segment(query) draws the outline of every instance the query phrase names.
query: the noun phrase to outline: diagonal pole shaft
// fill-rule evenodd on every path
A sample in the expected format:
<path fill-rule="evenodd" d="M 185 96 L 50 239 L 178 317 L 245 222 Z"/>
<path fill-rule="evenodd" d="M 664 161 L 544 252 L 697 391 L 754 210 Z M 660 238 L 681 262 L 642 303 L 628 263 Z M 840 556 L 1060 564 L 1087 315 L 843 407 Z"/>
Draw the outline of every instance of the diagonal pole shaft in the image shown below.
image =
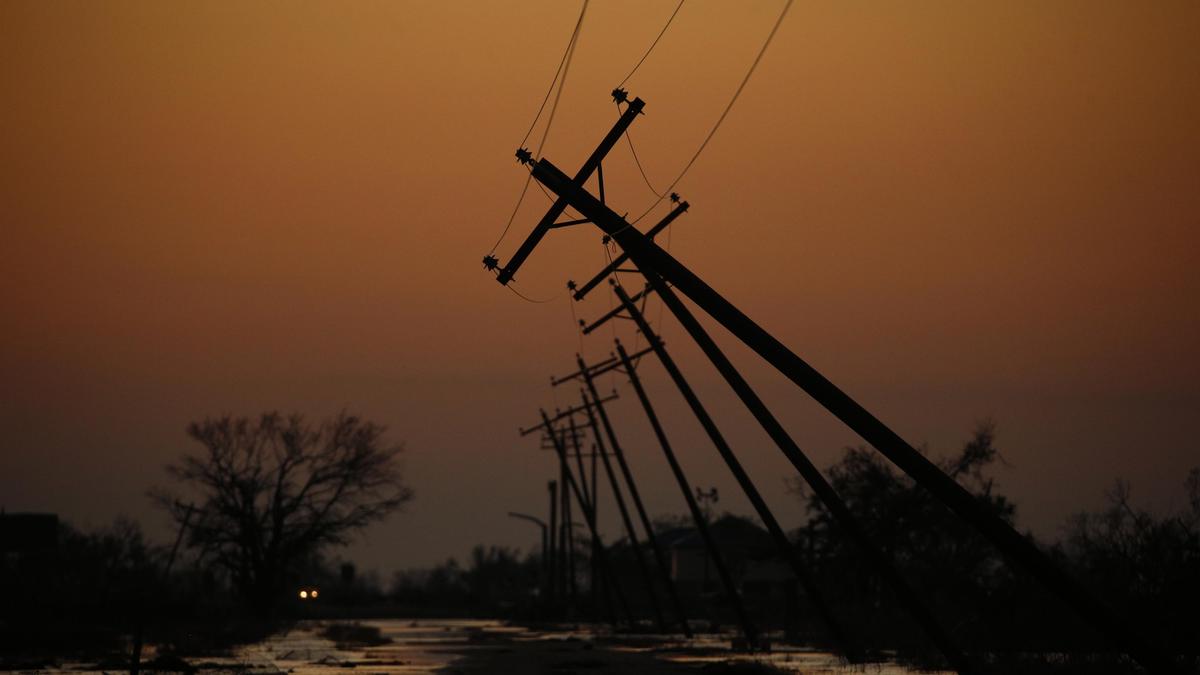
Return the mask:
<path fill-rule="evenodd" d="M 663 302 L 696 342 L 764 429 L 834 516 L 842 530 L 855 542 L 872 566 L 955 669 L 961 673 L 973 672 L 974 668 L 955 642 L 936 619 L 931 611 L 862 529 L 841 498 L 794 441 L 675 293 L 654 272 L 643 272 L 647 279 L 659 294 Z M 848 642 L 819 590 L 805 570 L 795 545 L 787 549 L 789 561 L 837 640 L 849 647 Z M 651 329 L 639 312 L 633 316 L 643 332 Z M 613 285 L 618 297 L 627 297 L 619 285 Z M 632 303 L 623 303 L 629 309 L 637 310 Z M 846 652 L 852 657 L 858 656 L 855 652 Z"/>
<path fill-rule="evenodd" d="M 596 436 L 597 443 L 596 448 L 612 491 L 625 530 L 647 593 L 656 622 L 662 632 L 667 632 L 665 621 L 659 605 L 653 582 L 637 537 L 636 532 L 609 458 L 602 441 Z M 595 433 L 594 416 L 589 406 L 588 413 L 594 434 Z M 586 393 L 581 392 L 584 402 L 588 401 Z"/>
<path fill-rule="evenodd" d="M 655 351 L 716 448 L 766 527 L 780 553 L 789 564 L 821 614 L 833 640 L 841 651 L 849 655 L 857 655 L 857 650 L 849 647 L 843 631 L 829 608 L 807 568 L 801 563 L 794 544 L 788 540 L 786 535 L 749 476 L 708 413 L 664 348 L 659 346 Z M 651 346 L 659 345 L 658 338 L 634 303 L 619 285 L 613 285 L 618 297 Z"/>
<path fill-rule="evenodd" d="M 591 371 L 577 354 L 583 378 L 602 424 L 613 454 L 616 458 L 627 488 L 652 549 L 659 572 L 662 577 L 683 633 L 686 637 L 691 638 L 692 633 L 672 578 L 666 556 L 662 549 L 643 503 L 635 481 L 602 401 L 597 392 Z M 598 445 L 603 453 L 603 442 L 600 438 L 596 423 L 596 416 L 588 409 L 589 422 Z"/>
<path fill-rule="evenodd" d="M 697 503 L 689 482 L 678 460 L 636 371 L 622 348 L 618 345 L 618 350 L 624 359 L 625 370 L 650 423 L 661 448 L 687 504 L 690 514 L 729 598 L 739 619 L 747 643 L 753 645 L 756 641 L 757 631 L 744 607 L 740 594 L 716 543 L 709 530 L 705 515 Z M 664 351 L 655 350 L 661 361 L 669 358 Z M 652 346 L 658 346 L 657 342 L 652 342 Z"/>
<path fill-rule="evenodd" d="M 979 503 L 975 497 L 862 406 L 742 312 L 689 269 L 576 184 L 572 184 L 560 170 L 544 158 L 537 162 L 532 175 L 617 241 L 639 269 L 656 272 L 830 412 L 992 542 L 1006 556 L 1021 565 L 1075 611 L 1152 673 L 1169 673 L 1175 670 L 1135 629 L 1055 563 L 1028 538 Z"/>
<path fill-rule="evenodd" d="M 560 541 L 563 548 L 564 597 L 570 597 L 570 605 L 578 609 L 578 599 L 576 583 L 576 570 L 574 554 L 575 548 L 574 541 L 573 518 L 571 506 L 570 493 L 564 491 L 561 496 L 563 500 L 562 507 L 562 534 Z M 570 470 L 569 463 L 564 463 L 562 480 L 565 486 Z"/>
<path fill-rule="evenodd" d="M 576 302 L 580 300 L 606 277 L 620 268 L 621 265 L 628 261 L 629 255 L 623 252 L 617 256 L 603 269 L 591 279 L 574 290 L 573 298 Z M 689 208 L 688 202 L 684 201 L 679 204 L 662 220 L 647 231 L 646 236 L 652 238 L 672 223 L 675 219 Z"/>
<path fill-rule="evenodd" d="M 606 155 L 619 140 L 644 107 L 644 102 L 639 98 L 635 98 L 626 108 L 613 127 L 581 167 L 574 178 L 575 182 L 581 187 L 599 166 Z M 553 227 L 555 221 L 569 205 L 568 199 L 560 195 L 535 228 L 510 259 L 503 269 L 498 272 L 497 281 L 503 285 L 509 282 L 519 267 L 549 230 Z"/>
<path fill-rule="evenodd" d="M 595 491 L 593 489 L 589 491 L 587 474 L 582 456 L 582 451 L 577 428 L 573 417 L 568 417 L 568 430 L 580 478 L 580 484 L 583 494 L 586 506 L 596 515 L 596 507 L 593 499 Z"/>
<path fill-rule="evenodd" d="M 633 624 L 632 616 L 624 594 L 614 575 L 598 532 L 594 514 L 585 504 L 582 492 L 567 463 L 566 450 L 561 440 L 555 433 L 550 434 L 556 452 L 560 459 L 560 463 L 563 468 L 563 478 L 567 485 L 563 487 L 564 491 L 569 487 L 584 514 L 585 520 L 592 538 L 597 558 L 605 577 L 609 580 L 609 584 L 615 593 L 629 624 Z M 552 428 L 548 416 L 544 410 L 538 410 L 548 428 Z"/>
<path fill-rule="evenodd" d="M 549 493 L 549 556 L 548 567 L 549 589 L 549 603 L 552 609 L 557 603 L 558 587 L 558 531 L 558 499 L 557 492 L 558 482 L 552 479 L 547 485 Z"/>

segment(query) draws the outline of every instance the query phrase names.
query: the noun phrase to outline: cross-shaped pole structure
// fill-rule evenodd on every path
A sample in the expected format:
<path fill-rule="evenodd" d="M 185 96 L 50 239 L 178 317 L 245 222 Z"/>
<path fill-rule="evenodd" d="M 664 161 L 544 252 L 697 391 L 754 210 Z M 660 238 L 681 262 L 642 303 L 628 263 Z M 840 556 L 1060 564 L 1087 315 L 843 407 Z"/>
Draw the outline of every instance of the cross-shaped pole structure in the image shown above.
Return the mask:
<path fill-rule="evenodd" d="M 644 102 L 639 98 L 635 98 L 628 105 L 614 126 L 584 163 L 572 180 L 581 188 L 592 174 L 599 169 L 604 158 L 621 137 L 644 107 Z M 555 228 L 557 219 L 569 205 L 569 199 L 560 195 L 529 236 L 509 261 L 506 266 L 499 271 L 497 279 L 501 284 L 507 284 L 524 261 L 549 230 Z M 586 221 L 586 219 L 570 223 L 575 225 Z M 485 264 L 492 265 L 495 261 L 489 262 L 485 257 Z M 601 177 L 600 190 L 603 195 L 603 185 Z"/>
<path fill-rule="evenodd" d="M 661 449 L 687 505 L 693 522 L 705 547 L 706 553 L 716 569 L 727 596 L 740 622 L 744 637 L 748 645 L 754 645 L 757 641 L 757 630 L 745 608 L 739 591 L 726 562 L 709 528 L 707 520 L 692 491 L 691 485 L 669 441 L 653 407 L 641 383 L 631 358 L 618 343 L 618 349 L 624 369 L 647 416 Z"/>
<path fill-rule="evenodd" d="M 872 566 L 956 669 L 965 673 L 973 669 L 969 661 L 936 619 L 930 609 L 898 572 L 891 560 L 882 553 L 861 527 L 841 498 L 785 430 L 692 314 L 665 283 L 653 273 L 644 273 L 648 281 L 647 289 L 632 297 L 614 279 L 609 280 L 620 301 L 616 309 L 625 313 L 625 317 L 634 321 L 653 347 L 657 341 L 657 337 L 635 303 L 639 296 L 655 291 L 709 358 L 763 428 L 793 464 L 818 497 L 863 553 Z M 855 649 L 844 635 L 801 562 L 798 554 L 785 538 L 777 536 L 784 555 L 827 622 L 836 640 L 845 645 L 852 660 L 857 657 Z M 589 326 L 593 329 L 618 315 L 611 311 Z M 618 340 L 618 349 L 623 355 L 624 351 Z"/>
<path fill-rule="evenodd" d="M 656 622 L 661 632 L 667 632 L 666 624 L 659 604 L 652 577 L 649 572 L 639 540 L 631 518 L 602 438 L 597 433 L 594 414 L 591 407 L 587 407 L 588 422 L 596 444 L 596 451 L 599 455 L 607 478 L 632 551 Z M 581 391 L 582 400 L 587 400 L 587 393 Z"/>
<path fill-rule="evenodd" d="M 648 587 L 649 596 L 652 600 L 656 616 L 665 630 L 653 586 L 646 568 L 632 523 L 628 518 L 618 486 L 605 453 L 605 443 L 597 423 L 597 417 L 601 423 L 610 448 L 616 459 L 626 486 L 641 522 L 683 633 L 690 638 L 692 633 L 672 578 L 666 556 L 659 543 L 621 445 L 618 440 L 606 409 L 602 403 L 587 407 L 588 422 L 600 453 L 603 459 L 631 541 Z M 577 377 L 582 379 L 587 389 L 583 394 L 584 400 L 599 401 L 595 381 L 596 373 L 605 372 L 619 364 L 614 358 L 589 366 L 578 353 L 576 357 L 579 370 L 569 376 L 555 380 L 559 385 Z"/>
<path fill-rule="evenodd" d="M 1102 633 L 1152 673 L 1171 673 L 1175 668 L 1128 623 L 1043 553 L 1032 541 L 988 509 L 971 494 L 895 432 L 666 251 L 584 188 L 584 182 L 615 142 L 644 108 L 644 102 L 636 98 L 573 180 L 544 156 L 533 163 L 532 176 L 558 197 L 554 205 L 497 278 L 505 284 L 568 205 L 614 240 L 643 273 L 651 272 L 682 293 L 785 376 L 986 537 L 1009 559 L 1018 563 Z"/>
<path fill-rule="evenodd" d="M 623 307 L 636 322 L 663 366 L 692 411 L 766 527 L 780 554 L 790 566 L 816 607 L 829 631 L 830 636 L 842 652 L 853 658 L 857 658 L 858 650 L 850 645 L 839 623 L 833 615 L 809 570 L 801 562 L 795 546 L 787 536 L 715 422 L 667 351 L 658 343 L 657 336 L 628 296 L 616 285 Z M 628 364 L 629 358 L 619 340 L 617 346 L 623 362 Z M 628 369 L 633 370 L 632 363 Z"/>
<path fill-rule="evenodd" d="M 960 673 L 973 672 L 973 668 L 963 653 L 934 617 L 932 612 L 900 575 L 895 567 L 869 539 L 840 497 L 820 472 L 796 445 L 759 398 L 670 289 L 656 279 L 654 285 L 667 304 L 734 388 L 755 417 L 800 471 L 802 476 L 863 552 L 875 570 L 893 590 L 901 603 L 917 620 L 937 647 Z M 780 543 L 785 557 L 827 623 L 832 635 L 852 661 L 859 656 L 857 648 L 848 640 L 800 558 L 799 551 L 784 538 Z M 640 311 L 618 283 L 613 288 L 623 307 L 652 346 L 657 343 L 657 336 Z M 773 531 L 772 521 L 763 519 Z"/>
<path fill-rule="evenodd" d="M 550 434 L 562 471 L 563 491 L 570 491 L 582 511 L 593 542 L 593 549 L 602 573 L 615 593 L 629 624 L 634 624 L 627 600 L 615 577 L 598 530 L 594 512 L 590 509 L 582 491 L 569 466 L 566 447 L 557 434 Z M 553 431 L 553 426 L 547 413 L 543 410 L 538 410 L 544 425 Z M 568 528 L 570 521 L 564 512 L 564 518 Z"/>

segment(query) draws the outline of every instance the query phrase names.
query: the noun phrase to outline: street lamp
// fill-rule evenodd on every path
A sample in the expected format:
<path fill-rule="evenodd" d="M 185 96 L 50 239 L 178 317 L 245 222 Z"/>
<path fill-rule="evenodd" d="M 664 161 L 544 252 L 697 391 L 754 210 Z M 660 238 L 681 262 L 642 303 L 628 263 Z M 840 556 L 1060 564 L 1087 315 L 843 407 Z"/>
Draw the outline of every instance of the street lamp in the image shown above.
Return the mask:
<path fill-rule="evenodd" d="M 548 585 L 549 583 L 549 550 L 548 535 L 549 529 L 546 523 L 541 519 L 531 515 L 517 512 L 508 512 L 508 516 L 514 518 L 531 522 L 538 526 L 541 531 L 541 537 L 542 559 L 544 583 L 547 587 L 547 597 L 549 597 Z"/>

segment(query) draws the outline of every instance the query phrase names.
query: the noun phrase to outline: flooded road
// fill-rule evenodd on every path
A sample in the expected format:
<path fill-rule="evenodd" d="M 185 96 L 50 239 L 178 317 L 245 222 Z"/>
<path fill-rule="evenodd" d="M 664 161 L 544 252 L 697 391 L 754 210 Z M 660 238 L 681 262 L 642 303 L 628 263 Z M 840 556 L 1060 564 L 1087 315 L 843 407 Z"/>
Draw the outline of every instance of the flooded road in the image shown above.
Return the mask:
<path fill-rule="evenodd" d="M 451 675 L 457 673 L 619 673 L 627 675 L 692 672 L 717 673 L 808 673 L 815 674 L 872 673 L 882 675 L 898 675 L 918 672 L 891 663 L 848 666 L 831 654 L 781 644 L 766 654 L 736 654 L 729 651 L 731 635 L 699 635 L 693 640 L 683 640 L 668 636 L 612 634 L 592 627 L 537 630 L 490 620 L 367 620 L 360 625 L 376 629 L 386 644 L 337 643 L 322 636 L 326 624 L 314 621 L 302 622 L 288 632 L 239 649 L 227 657 L 192 660 L 192 665 L 202 672 L 300 673 L 305 674 L 358 672 L 387 674 L 436 673 Z"/>

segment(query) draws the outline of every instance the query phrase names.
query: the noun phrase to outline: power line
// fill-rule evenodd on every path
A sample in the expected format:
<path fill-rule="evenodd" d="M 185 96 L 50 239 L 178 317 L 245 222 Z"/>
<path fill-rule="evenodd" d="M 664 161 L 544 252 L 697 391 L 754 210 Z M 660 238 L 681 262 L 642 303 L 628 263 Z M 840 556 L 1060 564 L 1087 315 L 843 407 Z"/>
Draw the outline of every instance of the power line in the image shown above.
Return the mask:
<path fill-rule="evenodd" d="M 624 135 L 626 139 L 637 167 L 647 186 L 652 193 L 660 200 L 665 196 L 653 187 L 637 154 L 633 144 L 629 129 L 626 129 Z M 620 113 L 618 103 L 618 116 Z"/>
<path fill-rule="evenodd" d="M 526 296 L 515 288 L 515 283 L 511 283 L 507 284 L 502 284 L 520 298 L 523 300 L 532 304 L 542 304 L 550 302 L 554 300 L 553 297 L 545 299 L 536 299 Z M 493 270 L 494 274 L 499 272 Z"/>
<path fill-rule="evenodd" d="M 534 304 L 542 304 L 550 302 L 554 300 L 554 297 L 543 299 L 533 299 L 523 294 L 514 288 L 514 284 L 511 283 L 503 285 L 519 297 L 527 302 Z"/>
<path fill-rule="evenodd" d="M 783 9 L 747 72 L 722 113 L 695 153 L 680 173 L 663 192 L 664 195 L 671 192 L 679 181 L 684 177 L 711 140 L 735 104 L 758 65 L 777 32 L 794 0 L 787 0 Z M 661 194 L 651 206 L 630 224 L 635 224 L 653 210 L 665 197 Z"/>
<path fill-rule="evenodd" d="M 634 74 L 653 50 L 667 30 L 683 5 L 685 0 L 680 1 L 670 16 L 658 35 L 634 67 L 616 87 L 621 88 Z"/>
<path fill-rule="evenodd" d="M 562 68 L 562 75 L 559 81 L 558 89 L 548 117 L 547 124 L 535 154 L 540 156 L 550 129 L 560 101 L 577 42 L 578 37 L 584 16 L 587 10 L 590 0 L 584 0 L 566 55 Z"/>
<path fill-rule="evenodd" d="M 626 83 L 637 71 L 654 49 L 670 26 L 686 0 L 681 0 L 679 2 L 659 33 L 633 68 L 618 85 L 616 89 L 621 89 Z M 636 164 L 647 186 L 653 194 L 661 200 L 665 196 L 653 187 L 642 165 L 634 147 L 631 136 L 627 128 L 625 136 Z"/>
<path fill-rule="evenodd" d="M 570 39 L 545 95 L 531 124 L 517 148 L 523 148 L 541 116 L 555 86 L 559 81 L 561 75 L 564 81 L 581 27 L 590 0 L 584 0 L 581 10 Z M 532 175 L 525 182 L 513 211 L 499 237 L 491 249 L 489 255 L 493 254 L 503 240 L 510 228 L 527 192 Z M 561 84 L 548 120 L 546 128 L 537 152 L 540 156 L 542 146 L 548 134 L 562 89 Z"/>

